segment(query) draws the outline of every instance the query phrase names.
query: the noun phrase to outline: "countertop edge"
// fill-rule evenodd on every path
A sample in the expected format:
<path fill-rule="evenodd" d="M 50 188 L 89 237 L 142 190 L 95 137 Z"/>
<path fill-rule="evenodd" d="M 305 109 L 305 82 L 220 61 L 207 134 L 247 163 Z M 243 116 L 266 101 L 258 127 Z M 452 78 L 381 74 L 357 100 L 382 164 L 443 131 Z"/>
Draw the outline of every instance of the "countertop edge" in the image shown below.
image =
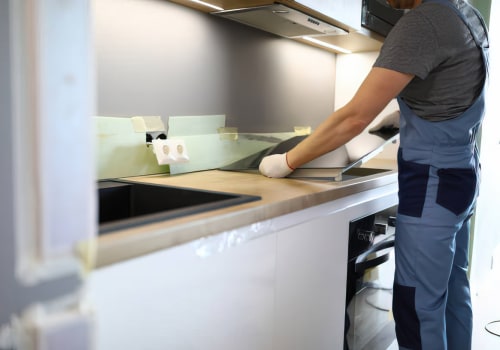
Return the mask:
<path fill-rule="evenodd" d="M 267 220 L 319 205 L 378 187 L 397 183 L 397 171 L 392 170 L 382 174 L 372 175 L 357 181 L 348 181 L 344 183 L 326 186 L 324 189 L 290 198 L 279 200 L 247 203 L 224 209 L 216 210 L 207 213 L 197 214 L 169 222 L 159 222 L 124 230 L 97 238 L 96 242 L 84 242 L 80 248 L 81 252 L 95 249 L 93 268 L 100 268 L 155 252 L 191 242 L 199 239 Z M 149 177 L 140 177 L 138 181 L 148 182 Z"/>

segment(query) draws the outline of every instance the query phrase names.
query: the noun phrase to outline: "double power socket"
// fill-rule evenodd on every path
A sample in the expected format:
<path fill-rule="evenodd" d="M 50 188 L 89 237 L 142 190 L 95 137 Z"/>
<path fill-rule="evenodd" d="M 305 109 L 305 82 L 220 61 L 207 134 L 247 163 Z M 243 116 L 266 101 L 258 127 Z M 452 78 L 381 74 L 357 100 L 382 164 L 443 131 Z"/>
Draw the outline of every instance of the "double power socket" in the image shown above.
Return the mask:
<path fill-rule="evenodd" d="M 153 149 L 159 165 L 163 165 L 167 164 L 188 162 L 189 158 L 184 140 L 180 139 L 156 139 L 152 141 Z"/>

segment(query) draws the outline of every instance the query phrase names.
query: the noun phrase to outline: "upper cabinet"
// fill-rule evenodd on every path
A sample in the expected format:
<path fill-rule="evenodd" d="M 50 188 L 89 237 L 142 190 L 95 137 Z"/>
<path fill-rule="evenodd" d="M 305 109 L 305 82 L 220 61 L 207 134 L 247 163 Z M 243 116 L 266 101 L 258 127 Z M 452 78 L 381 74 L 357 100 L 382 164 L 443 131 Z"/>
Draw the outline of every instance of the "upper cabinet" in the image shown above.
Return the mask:
<path fill-rule="evenodd" d="M 362 25 L 363 0 L 272 0 L 171 0 L 170 1 L 194 8 L 214 15 L 232 20 L 284 37 L 337 53 L 347 53 L 369 51 L 378 51 L 382 44 L 384 37 L 365 28 Z"/>
<path fill-rule="evenodd" d="M 308 8 L 323 14 L 344 24 L 355 30 L 361 30 L 362 0 L 300 0 L 295 2 Z"/>

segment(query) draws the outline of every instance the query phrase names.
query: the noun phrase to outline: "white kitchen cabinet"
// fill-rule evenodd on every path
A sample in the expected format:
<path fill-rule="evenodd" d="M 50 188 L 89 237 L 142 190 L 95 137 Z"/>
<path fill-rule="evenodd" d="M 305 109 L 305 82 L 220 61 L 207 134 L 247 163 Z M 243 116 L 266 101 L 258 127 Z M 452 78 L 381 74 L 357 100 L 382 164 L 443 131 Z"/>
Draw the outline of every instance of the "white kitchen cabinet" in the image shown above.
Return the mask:
<path fill-rule="evenodd" d="M 276 349 L 290 350 L 309 349 L 342 349 L 345 308 L 345 297 L 348 226 L 348 222 L 343 219 L 341 215 L 330 215 L 295 226 L 278 233 L 277 242 L 276 297 Z"/>
<path fill-rule="evenodd" d="M 357 30 L 361 29 L 361 16 L 362 0 L 297 0 L 296 2 L 336 20 Z"/>
<path fill-rule="evenodd" d="M 394 206 L 397 200 L 396 186 L 392 184 L 359 193 L 252 225 L 98 269 L 91 274 L 88 286 L 92 304 L 97 313 L 97 350 L 115 349 L 246 350 L 342 349 L 345 313 L 345 299 L 349 221 Z"/>
<path fill-rule="evenodd" d="M 274 284 L 276 235 L 267 235 L 233 248 L 217 252 L 224 240 L 223 235 L 206 241 L 198 241 L 131 260 L 94 271 L 90 279 L 89 288 L 93 306 L 97 311 L 98 334 L 97 339 L 97 350 L 124 349 L 163 350 L 167 349 L 184 350 L 221 350 L 225 349 L 252 350 L 273 350 L 273 326 Z M 206 254 L 207 249 L 214 254 L 204 257 L 196 252 Z"/>

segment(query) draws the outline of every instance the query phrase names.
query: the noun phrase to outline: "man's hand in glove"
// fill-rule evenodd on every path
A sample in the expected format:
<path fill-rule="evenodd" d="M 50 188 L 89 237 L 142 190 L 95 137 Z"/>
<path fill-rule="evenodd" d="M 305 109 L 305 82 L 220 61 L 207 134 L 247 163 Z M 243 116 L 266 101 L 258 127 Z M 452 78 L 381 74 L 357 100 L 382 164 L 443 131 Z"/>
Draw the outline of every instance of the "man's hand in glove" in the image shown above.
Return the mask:
<path fill-rule="evenodd" d="M 287 153 L 281 154 L 276 154 L 264 157 L 261 162 L 259 166 L 259 170 L 262 175 L 273 178 L 280 178 L 285 177 L 289 174 L 294 170 L 287 162 Z"/>

